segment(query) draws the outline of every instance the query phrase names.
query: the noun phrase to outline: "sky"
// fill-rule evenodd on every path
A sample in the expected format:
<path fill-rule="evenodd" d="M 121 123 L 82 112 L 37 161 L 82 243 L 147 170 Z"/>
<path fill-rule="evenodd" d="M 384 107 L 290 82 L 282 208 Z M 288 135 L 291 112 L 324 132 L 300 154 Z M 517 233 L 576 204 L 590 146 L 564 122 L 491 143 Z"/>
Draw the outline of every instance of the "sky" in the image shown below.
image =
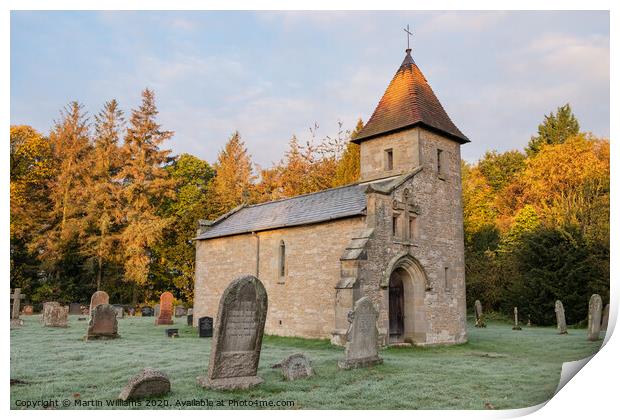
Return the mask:
<path fill-rule="evenodd" d="M 414 34 L 411 40 L 414 58 L 452 120 L 472 142 L 462 147 L 462 158 L 474 163 L 488 150 L 523 149 L 546 114 L 569 102 L 583 129 L 601 137 L 609 137 L 610 101 L 609 13 L 576 11 L 484 12 L 289 12 L 129 11 L 123 12 L 11 11 L 10 124 L 28 124 L 47 135 L 60 110 L 73 99 L 82 103 L 92 118 L 109 99 L 117 99 L 127 114 L 140 103 L 140 92 L 147 87 L 154 90 L 163 128 L 176 133 L 167 145 L 175 154 L 190 153 L 212 163 L 234 130 L 238 130 L 255 162 L 266 168 L 280 160 L 293 134 L 303 141 L 311 139 L 310 127 L 318 123 L 318 138 L 337 134 L 339 121 L 351 130 L 359 117 L 367 121 L 403 59 L 407 40 L 403 29 L 408 23 Z"/>

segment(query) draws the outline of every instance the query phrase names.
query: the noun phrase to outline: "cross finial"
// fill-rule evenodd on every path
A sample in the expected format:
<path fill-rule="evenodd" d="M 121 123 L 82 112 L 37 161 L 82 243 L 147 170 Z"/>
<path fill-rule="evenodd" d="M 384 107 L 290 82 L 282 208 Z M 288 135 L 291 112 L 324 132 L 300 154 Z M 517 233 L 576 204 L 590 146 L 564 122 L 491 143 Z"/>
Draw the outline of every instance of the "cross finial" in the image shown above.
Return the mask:
<path fill-rule="evenodd" d="M 410 30 L 409 25 L 408 23 L 407 26 L 404 30 L 407 34 L 407 52 L 409 52 L 411 51 L 410 46 L 410 36 L 413 36 L 413 34 Z"/>

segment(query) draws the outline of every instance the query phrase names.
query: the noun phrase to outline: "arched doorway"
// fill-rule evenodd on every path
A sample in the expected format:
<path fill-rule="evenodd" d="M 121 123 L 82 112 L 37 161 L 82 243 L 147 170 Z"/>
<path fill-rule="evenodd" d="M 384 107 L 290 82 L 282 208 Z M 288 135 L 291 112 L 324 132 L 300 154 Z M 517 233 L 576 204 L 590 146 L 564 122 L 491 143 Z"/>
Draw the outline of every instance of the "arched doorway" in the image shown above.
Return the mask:
<path fill-rule="evenodd" d="M 392 259 L 388 265 L 382 285 L 386 290 L 386 297 L 387 314 L 386 327 L 388 334 L 388 344 L 405 342 L 416 343 L 425 343 L 427 330 L 427 315 L 425 303 L 425 299 L 427 288 L 427 276 L 417 260 L 407 253 L 403 253 Z"/>
<path fill-rule="evenodd" d="M 404 269 L 396 269 L 390 277 L 389 288 L 389 342 L 392 343 L 403 341 L 404 333 L 404 289 L 402 277 Z"/>

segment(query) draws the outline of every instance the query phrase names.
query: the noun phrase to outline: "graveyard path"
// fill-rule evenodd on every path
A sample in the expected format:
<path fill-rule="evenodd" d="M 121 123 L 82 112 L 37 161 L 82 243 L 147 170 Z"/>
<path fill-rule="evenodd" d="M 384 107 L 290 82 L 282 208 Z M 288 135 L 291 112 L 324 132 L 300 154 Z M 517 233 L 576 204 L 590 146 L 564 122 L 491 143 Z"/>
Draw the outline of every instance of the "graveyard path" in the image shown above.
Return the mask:
<path fill-rule="evenodd" d="M 265 405 L 292 400 L 294 409 L 314 408 L 355 409 L 483 409 L 486 402 L 498 409 L 520 408 L 541 403 L 552 396 L 558 384 L 562 362 L 581 359 L 597 351 L 603 341 L 587 342 L 585 330 L 568 329 L 569 335 L 559 335 L 554 328 L 525 328 L 521 331 L 512 331 L 510 324 L 489 323 L 487 328 L 469 328 L 469 342 L 463 345 L 422 348 L 389 348 L 379 352 L 385 363 L 371 368 L 339 371 L 336 362 L 343 358 L 343 349 L 333 346 L 326 340 L 311 340 L 265 336 L 258 373 L 266 382 L 258 387 L 247 391 L 221 392 L 200 388 L 195 378 L 207 372 L 211 339 L 199 338 L 195 329 L 186 326 L 185 318 L 174 318 L 175 326 L 179 328 L 180 338 L 167 338 L 164 332 L 166 326 L 155 326 L 153 317 L 131 317 L 118 320 L 121 338 L 116 340 L 83 342 L 88 321 L 78 321 L 78 316 L 69 316 L 69 328 L 45 328 L 39 322 L 40 315 L 24 316 L 24 326 L 11 331 L 11 408 L 25 408 L 21 402 L 54 399 L 70 401 L 68 408 L 114 408 L 107 405 L 106 400 L 115 400 L 130 377 L 147 367 L 164 371 L 170 378 L 173 391 L 152 408 L 258 408 L 237 406 L 259 400 Z M 296 352 L 302 352 L 310 358 L 316 373 L 315 377 L 291 382 L 284 381 L 279 370 L 269 367 Z M 194 405 L 208 400 L 214 403 L 212 407 Z M 141 401 L 141 406 L 116 408 L 149 408 Z M 220 399 L 223 406 L 214 406 Z"/>

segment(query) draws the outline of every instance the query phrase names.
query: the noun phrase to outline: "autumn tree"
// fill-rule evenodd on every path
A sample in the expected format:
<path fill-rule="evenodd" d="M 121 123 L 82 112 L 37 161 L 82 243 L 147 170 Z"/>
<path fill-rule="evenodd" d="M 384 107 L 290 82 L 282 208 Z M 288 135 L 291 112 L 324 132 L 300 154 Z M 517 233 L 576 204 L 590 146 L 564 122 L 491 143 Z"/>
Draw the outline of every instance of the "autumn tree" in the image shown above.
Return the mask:
<path fill-rule="evenodd" d="M 121 245 L 123 250 L 125 279 L 134 284 L 133 302 L 137 299 L 137 286 L 144 285 L 147 281 L 152 260 L 152 248 L 161 240 L 163 231 L 171 222 L 171 218 L 161 216 L 157 210 L 168 199 L 174 199 L 174 181 L 165 167 L 171 159 L 169 150 L 161 149 L 162 144 L 173 136 L 173 131 L 164 131 L 156 121 L 158 113 L 153 92 L 147 88 L 142 94 L 142 104 L 132 112 L 124 143 L 121 150 L 124 163 L 118 175 L 123 184 L 121 195 L 123 213 L 125 226 L 120 236 Z"/>
<path fill-rule="evenodd" d="M 360 173 L 360 146 L 352 141 L 362 129 L 364 125 L 361 119 L 358 119 L 356 126 L 351 134 L 345 150 L 337 166 L 334 181 L 334 186 L 347 185 L 359 181 Z"/>
<path fill-rule="evenodd" d="M 89 169 L 81 193 L 85 207 L 85 216 L 82 220 L 82 226 L 80 232 L 83 243 L 81 251 L 87 258 L 96 273 L 96 289 L 101 290 L 104 269 L 106 265 L 118 258 L 118 247 L 123 216 L 121 202 L 121 181 L 118 176 L 124 163 L 121 157 L 119 142 L 124 121 L 123 114 L 115 99 L 106 103 L 102 111 L 95 116 L 93 150 L 89 157 Z"/>
<path fill-rule="evenodd" d="M 253 172 L 253 167 L 250 155 L 248 153 L 245 144 L 242 140 L 239 132 L 234 132 L 224 147 L 219 153 L 214 167 L 216 175 L 213 180 L 210 187 L 210 191 L 213 195 L 213 201 L 212 216 L 219 216 L 229 211 L 243 203 L 249 202 L 253 199 L 254 193 L 254 187 L 253 183 L 256 178 Z"/>
<path fill-rule="evenodd" d="M 541 148 L 545 145 L 562 144 L 569 138 L 578 134 L 580 129 L 579 123 L 573 113 L 569 103 L 557 108 L 556 115 L 552 112 L 544 117 L 544 121 L 538 126 L 538 135 L 531 138 L 526 150 L 527 156 L 532 156 L 539 152 Z"/>

